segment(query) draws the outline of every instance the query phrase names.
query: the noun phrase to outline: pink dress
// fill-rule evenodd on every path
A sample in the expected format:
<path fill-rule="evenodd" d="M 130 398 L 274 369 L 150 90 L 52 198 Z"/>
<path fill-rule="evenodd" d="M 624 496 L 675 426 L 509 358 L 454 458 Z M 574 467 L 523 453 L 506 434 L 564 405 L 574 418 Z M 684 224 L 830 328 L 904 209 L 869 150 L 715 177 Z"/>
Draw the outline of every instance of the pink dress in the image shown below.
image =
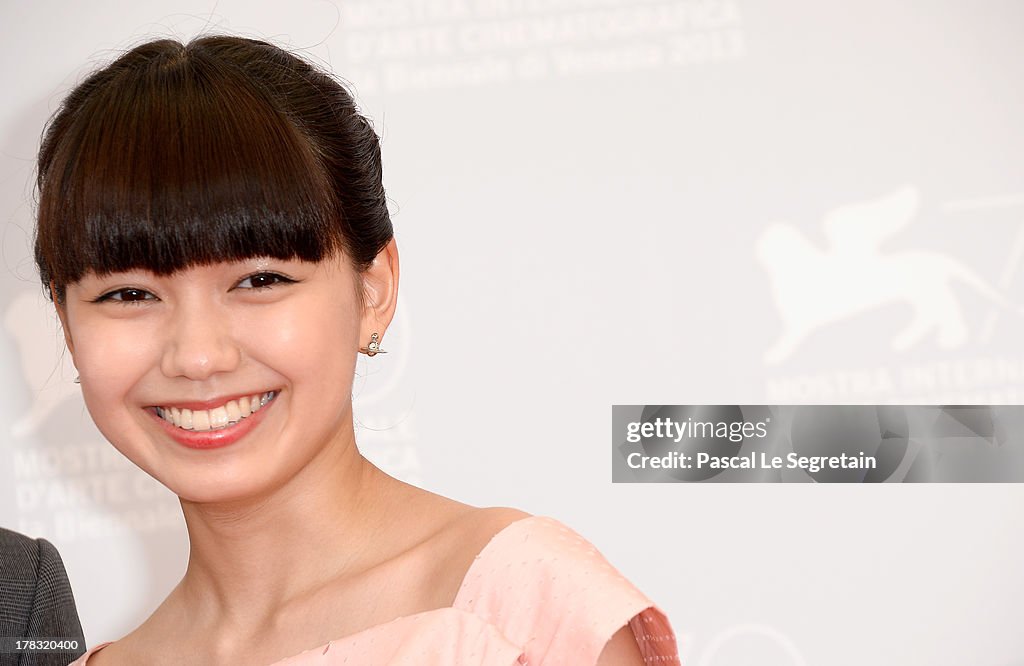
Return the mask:
<path fill-rule="evenodd" d="M 666 615 L 624 577 L 585 539 L 552 517 L 532 516 L 517 520 L 498 532 L 475 558 L 462 583 L 452 606 L 401 617 L 278 661 L 270 666 L 400 665 L 405 666 L 554 666 L 595 664 L 605 644 L 619 628 L 629 624 L 647 664 L 666 665 L 679 664 L 676 640 Z M 109 643 L 94 646 L 70 666 L 85 666 L 89 656 Z"/>

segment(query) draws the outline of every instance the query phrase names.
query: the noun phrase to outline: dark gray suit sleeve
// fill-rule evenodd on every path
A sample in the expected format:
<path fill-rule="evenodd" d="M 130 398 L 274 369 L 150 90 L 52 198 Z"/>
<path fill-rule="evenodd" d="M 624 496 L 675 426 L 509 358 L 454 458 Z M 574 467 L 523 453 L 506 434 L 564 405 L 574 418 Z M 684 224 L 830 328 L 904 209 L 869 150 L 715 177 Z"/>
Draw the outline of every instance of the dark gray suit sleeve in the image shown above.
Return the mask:
<path fill-rule="evenodd" d="M 60 556 L 53 544 L 42 538 L 34 539 L 0 528 L 0 636 L 24 638 L 77 638 L 81 649 L 72 652 L 49 653 L 0 654 L 0 666 L 65 666 L 85 652 L 84 637 L 68 577 Z"/>

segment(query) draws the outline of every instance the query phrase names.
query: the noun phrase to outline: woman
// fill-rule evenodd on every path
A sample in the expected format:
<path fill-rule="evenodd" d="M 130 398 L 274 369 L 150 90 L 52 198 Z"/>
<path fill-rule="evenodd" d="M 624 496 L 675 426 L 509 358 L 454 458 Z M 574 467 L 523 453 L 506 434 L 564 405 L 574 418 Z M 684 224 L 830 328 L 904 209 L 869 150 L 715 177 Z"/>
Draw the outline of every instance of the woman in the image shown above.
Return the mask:
<path fill-rule="evenodd" d="M 225 664 L 610 664 L 678 663 L 674 638 L 664 614 L 608 564 L 584 539 L 556 521 L 507 508 L 476 508 L 397 481 L 360 456 L 354 436 L 350 395 L 357 353 L 378 355 L 395 310 L 400 264 L 382 185 L 378 138 L 342 85 L 298 58 L 264 41 L 210 35 L 186 44 L 163 39 L 139 46 L 88 78 L 70 93 L 44 132 L 38 163 L 39 210 L 35 255 L 43 282 L 56 305 L 88 410 L 104 436 L 125 456 L 179 496 L 190 540 L 189 567 L 179 584 L 143 625 L 119 640 L 94 646 L 77 664 Z"/>

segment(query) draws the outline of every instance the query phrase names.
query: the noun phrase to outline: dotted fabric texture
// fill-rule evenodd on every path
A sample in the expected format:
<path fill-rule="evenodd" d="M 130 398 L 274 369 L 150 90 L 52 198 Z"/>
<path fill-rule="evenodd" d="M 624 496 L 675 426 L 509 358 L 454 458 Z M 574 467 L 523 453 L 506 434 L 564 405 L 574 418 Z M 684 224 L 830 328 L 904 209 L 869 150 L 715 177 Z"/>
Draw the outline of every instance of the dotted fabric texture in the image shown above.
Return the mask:
<path fill-rule="evenodd" d="M 657 606 L 616 570 L 590 542 L 558 521 L 546 516 L 531 516 L 513 522 L 495 535 L 477 556 L 467 572 L 452 606 L 401 617 L 276 662 L 272 666 L 390 665 L 395 666 L 587 666 L 595 664 L 605 644 L 622 626 L 630 626 L 647 664 L 666 665 L 679 664 L 676 639 L 667 617 Z M 91 654 L 109 643 L 96 645 L 71 666 L 84 666 Z"/>

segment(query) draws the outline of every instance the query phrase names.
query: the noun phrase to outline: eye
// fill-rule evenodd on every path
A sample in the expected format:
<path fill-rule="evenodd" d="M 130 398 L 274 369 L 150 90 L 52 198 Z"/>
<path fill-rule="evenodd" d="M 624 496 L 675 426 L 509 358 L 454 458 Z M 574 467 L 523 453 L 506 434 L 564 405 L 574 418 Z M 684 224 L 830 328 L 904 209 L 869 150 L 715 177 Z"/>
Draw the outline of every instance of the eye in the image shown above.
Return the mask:
<path fill-rule="evenodd" d="M 238 288 L 259 290 L 271 288 L 277 284 L 284 284 L 296 282 L 290 278 L 274 273 L 266 272 L 262 272 L 248 276 L 238 283 Z"/>
<path fill-rule="evenodd" d="M 97 298 L 94 302 L 98 302 L 113 301 L 125 304 L 140 304 L 145 301 L 152 300 L 156 300 L 155 296 L 147 291 L 135 288 L 125 288 L 109 292 Z"/>

